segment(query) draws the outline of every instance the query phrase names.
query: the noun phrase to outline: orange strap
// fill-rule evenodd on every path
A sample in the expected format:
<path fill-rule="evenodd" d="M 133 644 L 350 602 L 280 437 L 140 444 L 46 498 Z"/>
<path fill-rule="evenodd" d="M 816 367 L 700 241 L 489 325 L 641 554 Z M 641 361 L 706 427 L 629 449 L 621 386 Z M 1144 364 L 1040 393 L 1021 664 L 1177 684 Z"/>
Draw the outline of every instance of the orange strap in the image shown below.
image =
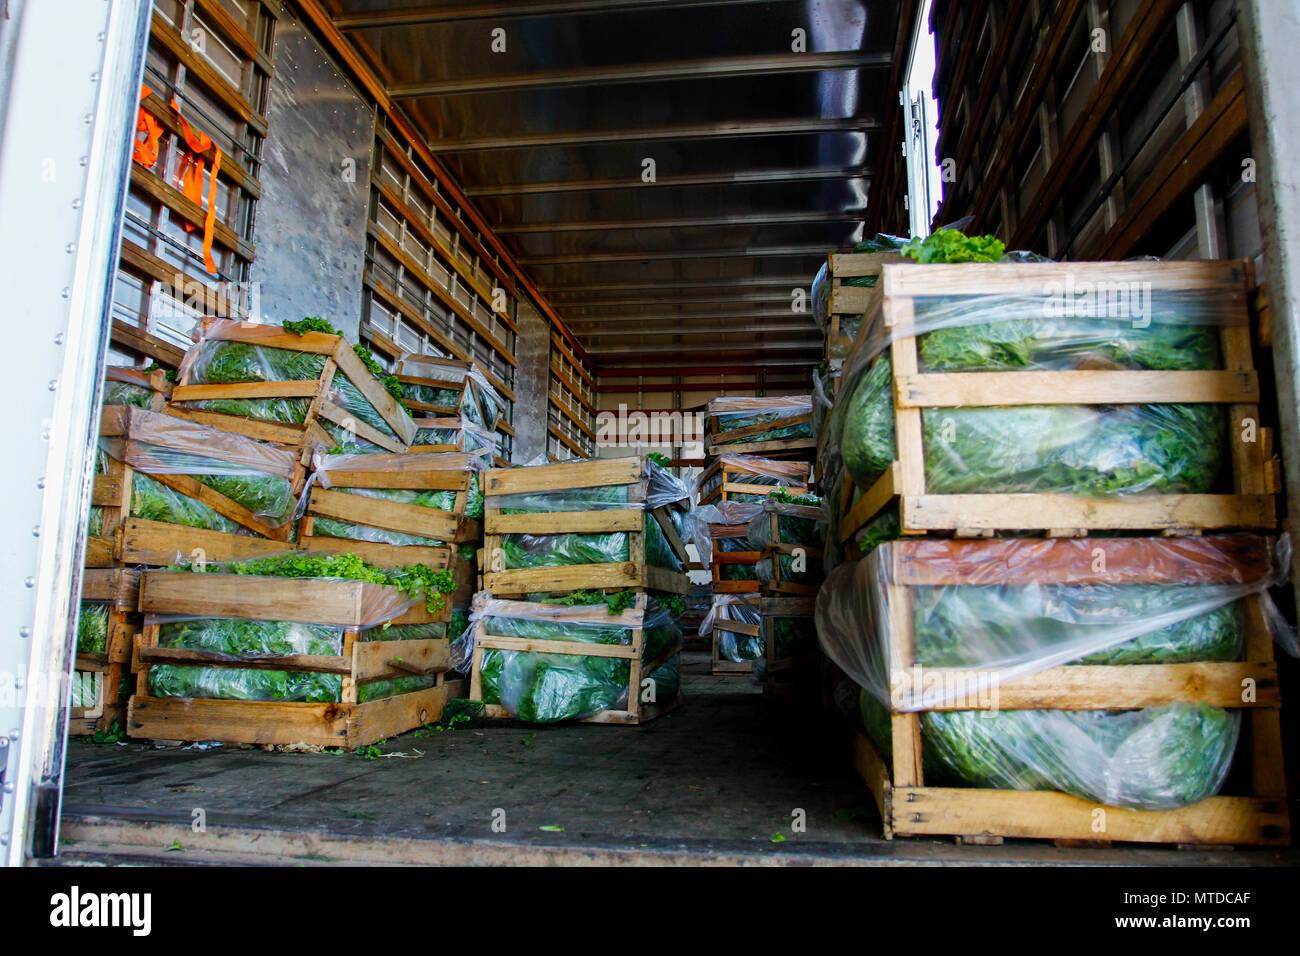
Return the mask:
<path fill-rule="evenodd" d="M 141 105 L 138 111 L 136 133 L 145 133 L 145 139 L 136 139 L 133 152 L 133 162 L 151 169 L 157 161 L 159 140 L 164 129 L 156 118 Z M 142 85 L 140 98 L 142 103 L 152 92 L 147 85 Z"/>
<path fill-rule="evenodd" d="M 223 153 L 207 134 L 194 130 L 180 113 L 179 104 L 173 99 L 170 104 L 179 119 L 188 151 L 183 155 L 180 173 L 183 193 L 198 206 L 203 207 L 202 191 L 205 168 L 204 154 L 213 152 L 213 163 L 209 181 L 209 198 L 204 223 L 203 250 L 205 266 L 208 272 L 215 275 L 218 271 L 211 253 L 216 212 L 218 176 Z M 186 222 L 186 232 L 194 228 Z"/>
<path fill-rule="evenodd" d="M 182 150 L 181 165 L 178 176 L 183 194 L 202 209 L 203 203 L 203 184 L 206 167 L 205 155 L 211 152 L 213 157 L 209 183 L 208 204 L 204 219 L 203 252 L 205 268 L 210 274 L 217 275 L 218 271 L 212 253 L 219 175 L 223 153 L 207 134 L 193 129 L 181 114 L 178 102 L 173 98 L 170 105 L 181 125 L 185 146 Z M 134 162 L 151 169 L 158 159 L 159 142 L 163 128 L 156 118 L 141 105 L 137 116 L 137 133 L 145 133 L 145 140 L 136 139 L 133 155 Z M 141 102 L 153 92 L 146 84 L 141 86 Z M 185 232 L 190 232 L 195 228 L 190 222 L 183 222 Z"/>

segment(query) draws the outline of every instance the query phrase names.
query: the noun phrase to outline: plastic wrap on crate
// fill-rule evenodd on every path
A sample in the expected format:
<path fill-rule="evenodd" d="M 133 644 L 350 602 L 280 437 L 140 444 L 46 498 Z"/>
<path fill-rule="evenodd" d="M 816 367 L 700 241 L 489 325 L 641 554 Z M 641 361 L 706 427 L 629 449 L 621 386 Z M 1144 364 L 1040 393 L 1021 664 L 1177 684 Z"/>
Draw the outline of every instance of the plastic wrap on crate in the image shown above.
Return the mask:
<path fill-rule="evenodd" d="M 807 545 L 820 547 L 824 538 L 825 514 L 819 499 L 809 496 L 816 503 L 808 504 L 797 504 L 770 499 L 758 505 L 760 511 L 750 519 L 747 537 L 757 550 L 763 550 L 778 543 Z M 776 516 L 779 541 L 772 541 L 772 515 Z"/>
<path fill-rule="evenodd" d="M 696 480 L 692 497 L 698 499 L 706 496 L 725 482 L 739 484 L 753 484 L 784 487 L 806 487 L 808 466 L 802 463 L 773 460 L 757 456 L 729 454 L 720 456 L 717 460 L 721 466 L 708 468 Z M 764 488 L 762 495 L 750 496 L 756 499 L 770 493 Z M 730 499 L 744 501 L 745 497 L 739 496 Z M 705 479 L 705 473 L 709 471 L 713 472 Z"/>
<path fill-rule="evenodd" d="M 629 501 L 630 484 L 619 484 L 589 487 L 558 488 L 553 491 L 543 491 L 487 496 L 486 508 L 511 513 L 558 513 L 609 510 L 652 510 L 674 504 L 689 505 L 691 497 L 691 486 L 654 461 L 646 458 L 647 489 L 644 501 Z M 577 460 L 555 464 L 546 463 L 547 467 L 579 466 L 589 464 L 591 460 Z"/>
<path fill-rule="evenodd" d="M 105 604 L 81 602 L 77 622 L 77 636 L 76 649 L 78 653 L 102 655 L 107 653 L 109 623 L 111 607 Z"/>
<path fill-rule="evenodd" d="M 179 371 L 179 381 L 189 385 L 314 380 L 322 374 L 329 356 L 316 352 L 299 351 L 268 344 L 258 344 L 257 340 L 281 341 L 286 333 L 282 327 L 222 319 L 205 319 L 196 325 L 193 335 L 197 344 L 186 352 Z M 306 397 L 294 398 L 228 398 L 195 400 L 184 403 L 189 407 L 220 413 L 274 422 L 302 424 L 313 400 Z M 342 370 L 336 370 L 327 395 L 329 400 L 387 437 L 398 438 L 390 425 Z M 365 441 L 353 435 L 353 442 Z"/>
<path fill-rule="evenodd" d="M 461 408 L 462 416 L 481 429 L 490 433 L 495 429 L 504 406 L 502 398 L 477 365 L 472 364 L 467 367 L 443 365 L 434 357 L 411 353 L 407 353 L 400 357 L 399 363 L 403 375 L 462 383 L 467 394 Z M 423 395 L 421 390 L 429 387 L 410 384 L 403 384 L 403 392 L 406 397 L 435 404 L 456 404 L 455 402 L 445 403 Z"/>
<path fill-rule="evenodd" d="M 718 420 L 712 435 L 715 445 L 721 433 L 755 425 L 770 424 L 771 428 L 765 431 L 722 442 L 721 444 L 739 444 L 807 437 L 812 437 L 811 424 L 807 422 L 790 425 L 782 422 L 812 413 L 812 400 L 810 395 L 732 398 L 715 398 L 708 402 L 706 414 Z"/>
<path fill-rule="evenodd" d="M 731 526 L 748 525 L 756 516 L 762 514 L 764 506 L 762 502 L 746 502 L 724 501 L 714 505 L 706 505 L 695 508 L 687 515 L 687 525 L 689 538 L 696 543 L 701 563 L 709 563 L 714 552 L 711 527 L 715 525 Z"/>
<path fill-rule="evenodd" d="M 297 463 L 294 454 L 279 447 L 183 419 L 137 407 L 126 408 L 122 437 L 100 437 L 100 448 L 106 454 L 145 475 L 189 475 L 241 505 L 273 527 L 283 526 L 294 518 L 298 501 L 293 489 Z M 238 526 L 201 503 L 152 481 L 133 488 L 132 515 L 215 530 L 235 531 Z"/>
<path fill-rule="evenodd" d="M 542 722 L 578 719 L 627 705 L 630 668 L 628 659 L 487 648 L 483 649 L 480 667 L 484 701 L 502 705 L 509 714 L 525 721 Z M 648 599 L 643 617 L 634 618 L 627 613 L 611 614 L 607 604 L 574 605 L 494 599 L 487 591 L 475 595 L 466 631 L 453 645 L 452 665 L 455 670 L 468 670 L 474 655 L 477 626 L 481 624 L 488 635 L 532 640 L 631 645 L 633 629 L 642 629 L 642 661 L 655 661 L 682 639 L 679 616 L 656 597 Z M 647 676 L 657 680 L 658 670 Z"/>
<path fill-rule="evenodd" d="M 894 711 L 915 711 L 950 705 L 968 699 L 971 681 L 990 689 L 1053 667 L 1071 664 L 1139 664 L 1238 659 L 1243 644 L 1243 597 L 1260 594 L 1275 633 L 1286 627 L 1267 598 L 1267 589 L 1286 581 L 1290 565 L 1290 539 L 1227 535 L 1183 538 L 1008 539 L 982 541 L 918 540 L 884 543 L 860 560 L 837 567 L 817 594 L 816 615 L 821 649 L 854 681 Z M 915 664 L 891 661 L 890 600 L 909 600 L 915 641 Z M 942 685 L 923 681 L 925 668 L 962 671 L 970 679 Z M 1153 575 L 1179 584 L 1149 584 Z M 1054 569 L 1049 582 L 1043 569 Z"/>
<path fill-rule="evenodd" d="M 828 324 L 830 295 L 832 291 L 832 283 L 827 262 L 822 262 L 812 282 L 811 291 L 814 317 L 820 329 L 826 330 Z"/>
<path fill-rule="evenodd" d="M 715 643 L 719 657 L 726 660 L 742 663 L 759 659 L 763 656 L 765 647 L 760 610 L 760 599 L 756 596 L 748 596 L 740 594 L 715 594 L 709 611 L 699 626 L 698 632 L 701 637 L 707 637 L 716 629 L 718 633 Z M 726 620 L 754 626 L 760 630 L 757 635 L 741 634 L 716 625 Z"/>
<path fill-rule="evenodd" d="M 916 336 L 920 372 L 965 372 L 1035 370 L 1210 370 L 1222 368 L 1218 329 L 1246 321 L 1239 298 L 1229 291 L 1151 289 L 1148 283 L 1092 283 L 1042 282 L 1040 291 L 1020 294 L 942 295 L 913 297 L 915 316 L 907 323 L 885 324 L 879 316 L 845 368 L 829 439 L 857 484 L 869 487 L 895 457 L 892 367 L 887 348 L 898 338 Z M 1226 436 L 1222 407 L 1210 405 L 1168 404 L 1115 406 L 1023 406 L 1000 408 L 927 408 L 922 411 L 928 491 L 936 493 L 1056 491 L 1088 495 L 1111 495 L 1143 492 L 1200 493 L 1211 491 L 1225 456 Z M 967 264 L 944 269 L 1015 268 L 1011 265 Z"/>
<path fill-rule="evenodd" d="M 1239 734 L 1240 716 L 1237 712 L 1195 703 L 1175 703 L 1127 711 L 1074 711 L 1052 710 L 983 712 L 971 711 L 931 712 L 921 715 L 923 761 L 927 782 L 1006 790 L 1061 791 L 1096 804 L 1139 810 L 1169 810 L 1189 805 L 1219 793 L 1230 769 Z M 886 755 L 891 752 L 889 713 L 865 690 L 860 694 L 861 721 L 870 738 Z"/>

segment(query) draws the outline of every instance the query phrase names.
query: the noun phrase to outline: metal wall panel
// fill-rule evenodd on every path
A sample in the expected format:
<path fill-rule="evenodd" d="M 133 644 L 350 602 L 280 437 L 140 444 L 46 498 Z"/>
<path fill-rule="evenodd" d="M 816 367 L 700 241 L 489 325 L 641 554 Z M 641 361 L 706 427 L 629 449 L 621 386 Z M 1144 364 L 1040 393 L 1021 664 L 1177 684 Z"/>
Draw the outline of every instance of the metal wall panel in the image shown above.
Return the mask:
<path fill-rule="evenodd" d="M 314 315 L 327 319 L 354 341 L 358 338 L 375 113 L 294 19 L 287 17 L 278 23 L 268 110 L 269 133 L 264 147 L 263 192 L 254 233 L 257 252 L 251 275 L 260 284 L 261 321 L 274 322 Z"/>

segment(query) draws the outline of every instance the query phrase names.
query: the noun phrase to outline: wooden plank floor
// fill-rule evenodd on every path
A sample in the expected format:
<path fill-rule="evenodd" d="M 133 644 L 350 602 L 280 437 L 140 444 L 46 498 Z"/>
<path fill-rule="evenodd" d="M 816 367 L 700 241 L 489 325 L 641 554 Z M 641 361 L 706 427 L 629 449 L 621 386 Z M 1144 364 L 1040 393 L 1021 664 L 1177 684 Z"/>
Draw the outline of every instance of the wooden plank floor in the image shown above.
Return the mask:
<path fill-rule="evenodd" d="M 259 863 L 387 862 L 392 863 L 800 863 L 853 864 L 1056 863 L 1261 865 L 1300 862 L 1297 851 L 1179 851 L 1149 848 L 1069 850 L 1024 840 L 997 847 L 957 846 L 946 840 L 883 840 L 870 797 L 849 763 L 848 745 L 839 727 L 794 704 L 766 699 L 747 676 L 711 677 L 706 653 L 687 654 L 684 707 L 639 728 L 571 725 L 541 728 L 505 721 L 483 721 L 425 738 L 408 734 L 387 742 L 385 758 L 224 748 L 190 749 L 69 743 L 64 809 L 64 862 Z M 794 809 L 807 811 L 806 833 L 791 830 Z M 492 831 L 493 811 L 505 810 L 505 833 Z M 196 808 L 205 813 L 206 833 L 192 829 Z M 184 850 L 165 851 L 176 840 Z"/>

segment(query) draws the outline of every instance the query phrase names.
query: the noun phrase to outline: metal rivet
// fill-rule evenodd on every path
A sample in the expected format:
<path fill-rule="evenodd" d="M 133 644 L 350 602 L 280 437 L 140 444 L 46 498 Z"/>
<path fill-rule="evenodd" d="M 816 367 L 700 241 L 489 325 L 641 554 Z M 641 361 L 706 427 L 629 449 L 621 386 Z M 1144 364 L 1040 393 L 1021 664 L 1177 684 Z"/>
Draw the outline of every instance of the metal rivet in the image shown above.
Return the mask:
<path fill-rule="evenodd" d="M 97 42 L 101 43 L 105 41 L 107 35 L 103 32 L 99 32 L 96 37 Z"/>
<path fill-rule="evenodd" d="M 80 198 L 77 198 L 72 201 L 72 208 L 75 210 L 79 210 L 82 206 L 82 202 Z"/>
<path fill-rule="evenodd" d="M 6 783 L 3 788 L 3 792 L 11 795 L 14 791 L 14 783 Z"/>
<path fill-rule="evenodd" d="M 60 332 L 55 335 L 54 340 L 54 344 L 61 346 L 64 342 L 65 338 L 64 333 Z"/>
<path fill-rule="evenodd" d="M 65 251 L 69 254 L 74 254 L 76 247 L 75 243 L 68 243 L 65 247 Z"/>
<path fill-rule="evenodd" d="M 25 586 L 30 589 L 33 588 L 36 582 L 34 577 L 28 576 L 24 581 Z"/>
<path fill-rule="evenodd" d="M 83 120 L 86 125 L 93 125 L 94 119 L 94 114 L 85 114 Z"/>
<path fill-rule="evenodd" d="M 90 82 L 95 83 L 99 83 L 100 74 L 97 72 L 93 72 L 90 75 Z"/>
<path fill-rule="evenodd" d="M 37 484 L 38 489 L 44 490 L 45 486 L 45 480 L 42 476 L 42 478 L 38 479 Z"/>
<path fill-rule="evenodd" d="M 30 626 L 22 626 L 19 630 L 19 634 L 21 638 L 26 639 L 31 638 L 32 630 Z"/>
<path fill-rule="evenodd" d="M 57 380 L 50 380 L 49 385 L 49 390 L 53 392 L 57 390 Z"/>
<path fill-rule="evenodd" d="M 40 537 L 40 529 L 39 525 L 33 527 L 33 531 L 32 532 L 34 537 Z"/>
<path fill-rule="evenodd" d="M 61 291 L 61 297 L 65 299 L 70 297 L 70 287 L 64 287 Z"/>
<path fill-rule="evenodd" d="M 79 161 L 79 165 L 83 167 L 83 168 L 88 166 L 88 156 L 82 156 Z"/>
<path fill-rule="evenodd" d="M 13 684 L 15 689 L 19 690 L 23 689 L 25 685 L 25 681 L 21 678 L 15 678 Z"/>
<path fill-rule="evenodd" d="M 16 729 L 10 732 L 8 736 L 10 740 L 14 741 L 18 741 L 20 736 L 19 731 Z"/>

